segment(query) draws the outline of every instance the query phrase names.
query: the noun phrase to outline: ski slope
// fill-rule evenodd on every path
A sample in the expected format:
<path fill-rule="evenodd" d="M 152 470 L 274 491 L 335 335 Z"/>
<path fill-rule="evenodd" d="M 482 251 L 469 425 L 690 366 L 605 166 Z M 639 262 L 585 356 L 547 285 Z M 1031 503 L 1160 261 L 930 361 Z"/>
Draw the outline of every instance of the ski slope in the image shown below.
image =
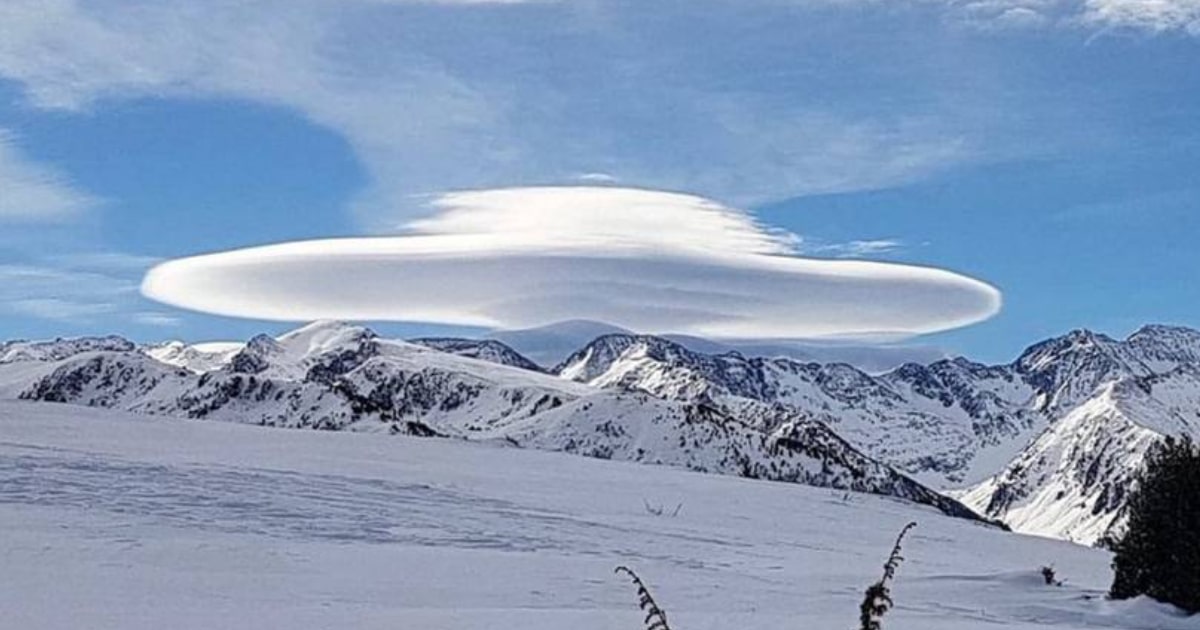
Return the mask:
<path fill-rule="evenodd" d="M 1171 608 L 1146 601 L 1110 602 L 1101 597 L 1110 580 L 1107 553 L 1067 543 L 1007 533 L 912 504 L 874 496 L 447 440 L 275 429 L 144 416 L 49 403 L 0 402 L 0 605 L 4 628 L 39 629 L 410 629 L 635 630 L 642 626 L 632 587 L 612 573 L 617 564 L 631 565 L 649 584 L 677 630 L 737 630 L 747 628 L 854 629 L 861 591 L 877 577 L 896 532 L 910 519 L 920 522 L 905 546 L 906 560 L 892 589 L 898 607 L 884 619 L 887 630 L 962 630 L 1012 628 L 1200 629 L 1200 620 L 1181 617 Z M 1053 563 L 1066 586 L 1045 587 L 1037 569 Z M 676 517 L 650 515 L 644 504 L 682 506 Z"/>

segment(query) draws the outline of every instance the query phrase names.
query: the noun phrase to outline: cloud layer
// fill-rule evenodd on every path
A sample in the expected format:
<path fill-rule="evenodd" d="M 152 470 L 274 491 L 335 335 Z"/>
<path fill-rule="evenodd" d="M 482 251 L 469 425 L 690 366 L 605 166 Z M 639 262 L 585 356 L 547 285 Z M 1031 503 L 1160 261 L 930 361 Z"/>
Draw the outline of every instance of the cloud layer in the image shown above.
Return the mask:
<path fill-rule="evenodd" d="M 787 254 L 792 239 L 759 226 L 743 214 L 712 201 L 688 195 L 622 188 L 554 187 L 453 193 L 433 200 L 434 215 L 413 223 L 405 236 L 293 242 L 174 260 L 150 270 L 142 286 L 145 296 L 180 307 L 226 315 L 288 321 L 328 318 L 425 322 L 507 328 L 535 326 L 570 319 L 598 319 L 646 332 L 668 331 L 720 337 L 803 338 L 838 336 L 908 336 L 963 326 L 992 316 L 1000 306 L 1000 293 L 982 282 L 939 269 L 861 261 L 811 259 Z"/>
<path fill-rule="evenodd" d="M 694 191 L 743 204 L 808 195 L 881 188 L 906 183 L 975 159 L 980 123 L 930 105 L 914 109 L 865 108 L 861 93 L 844 103 L 801 66 L 792 77 L 747 75 L 745 67 L 793 68 L 797 60 L 827 50 L 824 41 L 796 42 L 794 24 L 771 25 L 754 38 L 777 43 L 758 51 L 741 46 L 737 23 L 756 14 L 718 1 L 706 7 L 660 8 L 649 14 L 637 3 L 513 2 L 430 2 L 220 1 L 198 6 L 176 0 L 149 3 L 55 0 L 9 0 L 0 5 L 0 77 L 12 80 L 35 108 L 77 111 L 138 98 L 232 98 L 289 109 L 347 139 L 373 183 L 350 204 L 365 230 L 389 233 L 412 217 L 411 193 L 573 181 L 582 173 L 605 173 L 631 185 Z M 696 63 L 695 36 L 708 38 L 703 63 Z M 793 98 L 797 87 L 820 98 Z M 729 84 L 732 72 L 745 84 Z"/>
<path fill-rule="evenodd" d="M 157 259 L 107 252 L 95 252 L 86 254 L 46 255 L 16 263 L 0 262 L 0 316 L 13 315 L 54 321 L 60 324 L 89 325 L 117 318 L 155 326 L 175 325 L 179 322 L 177 316 L 148 309 L 138 292 L 139 279 Z"/>
<path fill-rule="evenodd" d="M 1145 32 L 1197 32 L 1200 0 L 766 0 L 732 3 L 721 0 L 652 8 L 626 1 L 573 2 L 441 0 L 363 0 L 332 3 L 321 0 L 219 0 L 199 6 L 178 0 L 136 3 L 107 0 L 8 0 L 0 5 L 0 78 L 12 80 L 33 107 L 73 111 L 139 98 L 228 98 L 287 108 L 347 139 L 372 181 L 349 205 L 365 230 L 388 234 L 413 217 L 412 192 L 571 182 L 582 173 L 602 173 L 631 185 L 690 191 L 746 205 L 800 196 L 886 188 L 917 181 L 958 167 L 1051 149 L 1045 135 L 1012 128 L 996 111 L 1032 111 L 1002 79 L 993 86 L 979 80 L 989 70 L 952 58 L 927 38 L 866 37 L 851 16 L 877 13 L 920 23 L 923 15 L 988 27 L 1122 28 Z M 835 67 L 858 68 L 850 89 Z M 51 199 L 47 204 L 68 207 L 79 200 Z M 820 11 L 818 25 L 803 10 Z"/>

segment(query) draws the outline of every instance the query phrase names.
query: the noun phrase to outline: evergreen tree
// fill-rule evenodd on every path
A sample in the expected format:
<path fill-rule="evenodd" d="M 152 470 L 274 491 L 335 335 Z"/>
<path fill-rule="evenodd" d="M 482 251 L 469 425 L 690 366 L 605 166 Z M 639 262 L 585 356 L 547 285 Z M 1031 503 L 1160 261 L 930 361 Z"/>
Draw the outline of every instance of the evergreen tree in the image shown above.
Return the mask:
<path fill-rule="evenodd" d="M 1128 502 L 1128 524 L 1126 534 L 1113 545 L 1115 577 L 1110 595 L 1115 599 L 1124 599 L 1142 595 L 1173 604 L 1193 614 L 1200 611 L 1200 450 L 1188 438 L 1180 440 L 1167 439 L 1149 454 L 1137 488 Z"/>

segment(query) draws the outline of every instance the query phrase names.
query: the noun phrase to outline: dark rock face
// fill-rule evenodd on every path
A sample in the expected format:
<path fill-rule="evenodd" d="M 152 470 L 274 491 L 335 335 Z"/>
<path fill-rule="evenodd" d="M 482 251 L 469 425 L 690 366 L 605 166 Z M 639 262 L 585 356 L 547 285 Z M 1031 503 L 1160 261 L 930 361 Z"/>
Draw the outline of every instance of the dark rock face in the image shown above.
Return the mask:
<path fill-rule="evenodd" d="M 269 368 L 271 357 L 280 354 L 282 350 L 274 339 L 266 335 L 257 335 L 248 342 L 245 347 L 233 357 L 228 367 L 229 371 L 245 374 L 258 374 Z"/>

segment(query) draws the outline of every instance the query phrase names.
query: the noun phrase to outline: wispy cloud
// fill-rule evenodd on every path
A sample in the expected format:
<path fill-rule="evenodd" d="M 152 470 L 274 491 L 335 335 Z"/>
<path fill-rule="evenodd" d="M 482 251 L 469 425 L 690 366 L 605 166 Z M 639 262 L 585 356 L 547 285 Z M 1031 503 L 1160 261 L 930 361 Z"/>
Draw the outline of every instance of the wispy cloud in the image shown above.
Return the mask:
<path fill-rule="evenodd" d="M 166 317 L 151 318 L 138 291 L 141 274 L 158 259 L 110 252 L 93 252 L 74 254 L 47 255 L 27 262 L 0 264 L 0 314 L 4 313 L 60 322 L 86 324 L 97 323 L 107 318 L 121 317 L 133 313 L 140 324 L 167 325 Z"/>
<path fill-rule="evenodd" d="M 61 222 L 77 218 L 96 203 L 96 199 L 76 189 L 66 177 L 51 167 L 31 161 L 18 149 L 12 135 L 0 128 L 0 224 L 19 222 L 24 223 Z"/>
<path fill-rule="evenodd" d="M 1088 23 L 1112 27 L 1120 27 L 1157 32 L 1178 31 L 1200 36 L 1200 0 L 1086 0 L 1082 13 L 1083 20 Z"/>
<path fill-rule="evenodd" d="M 0 75 L 16 81 L 35 107 L 80 110 L 121 99 L 200 96 L 241 99 L 291 108 L 346 137 L 374 181 L 350 204 L 368 230 L 389 231 L 421 211 L 412 194 L 456 189 L 571 182 L 581 173 L 619 173 L 623 185 L 693 191 L 741 205 L 803 195 L 871 189 L 906 183 L 979 158 L 979 125 L 933 106 L 897 113 L 889 107 L 844 107 L 824 94 L 807 99 L 781 98 L 795 90 L 764 75 L 737 89 L 724 89 L 705 65 L 686 61 L 695 40 L 668 24 L 706 15 L 701 7 L 660 7 L 661 19 L 647 21 L 631 4 L 513 3 L 491 8 L 487 22 L 470 16 L 472 2 L 442 2 L 415 12 L 410 2 L 327 3 L 317 0 L 193 3 L 170 1 L 132 4 L 59 0 L 10 0 L 0 7 Z M 784 58 L 741 59 L 748 51 L 736 37 L 713 36 L 705 42 L 708 58 L 751 66 L 777 66 Z M 710 28 L 734 30 L 743 11 L 713 2 Z M 792 26 L 781 22 L 757 35 L 795 45 Z"/>
<path fill-rule="evenodd" d="M 172 305 L 218 314 L 288 321 L 315 319 L 391 320 L 508 328 L 528 327 L 589 317 L 646 332 L 675 332 L 722 337 L 781 338 L 907 336 L 958 327 L 990 317 L 1000 308 L 1000 292 L 979 281 L 939 269 L 862 261 L 809 259 L 791 255 L 787 236 L 767 230 L 736 210 L 697 196 L 621 188 L 559 187 L 454 193 L 433 201 L 434 216 L 411 224 L 408 236 L 295 242 L 170 261 L 150 270 L 142 287 L 146 296 Z"/>
<path fill-rule="evenodd" d="M 47 266 L 6 264 L 0 266 L 0 308 L 10 313 L 61 321 L 84 320 L 115 311 L 119 302 L 130 297 L 136 286 L 130 280 L 87 271 L 55 268 Z"/>
<path fill-rule="evenodd" d="M 1076 29 L 1121 29 L 1151 33 L 1177 32 L 1200 36 L 1200 1 L 1190 0 L 932 0 L 945 5 L 952 16 L 966 23 L 985 28 L 1030 27 L 1052 26 Z"/>
<path fill-rule="evenodd" d="M 39 319 L 63 322 L 86 322 L 94 320 L 97 316 L 112 314 L 116 309 L 115 305 L 109 302 L 89 301 L 82 301 L 53 297 L 43 297 L 39 298 L 22 298 L 9 301 L 5 304 L 12 313 L 33 317 Z"/>
<path fill-rule="evenodd" d="M 176 315 L 158 311 L 141 311 L 133 314 L 131 319 L 140 324 L 158 327 L 176 327 L 182 325 L 182 319 Z"/>
<path fill-rule="evenodd" d="M 905 243 L 897 239 L 871 239 L 869 240 L 854 240 L 843 243 L 812 245 L 805 247 L 805 253 L 842 258 L 862 258 L 897 252 L 905 248 Z"/>

